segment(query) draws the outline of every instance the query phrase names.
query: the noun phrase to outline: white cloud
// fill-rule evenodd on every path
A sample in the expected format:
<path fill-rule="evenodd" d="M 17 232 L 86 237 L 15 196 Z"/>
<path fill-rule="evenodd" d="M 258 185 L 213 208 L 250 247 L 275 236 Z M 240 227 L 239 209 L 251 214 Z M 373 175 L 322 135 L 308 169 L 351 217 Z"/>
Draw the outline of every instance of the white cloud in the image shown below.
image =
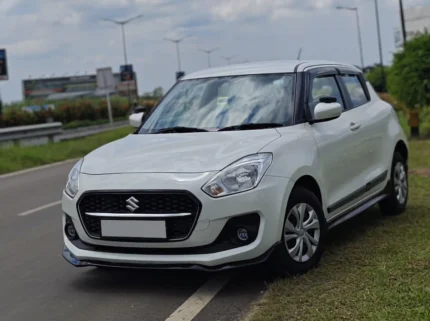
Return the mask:
<path fill-rule="evenodd" d="M 22 1 L 20 0 L 2 0 L 0 3 L 0 11 L 1 13 L 5 13 L 12 9 Z"/>
<path fill-rule="evenodd" d="M 174 83 L 174 74 L 177 68 L 175 47 L 162 39 L 166 36 L 194 36 L 181 44 L 182 67 L 187 73 L 206 67 L 207 56 L 196 49 L 200 47 L 221 47 L 211 58 L 213 65 L 225 64 L 221 56 L 237 55 L 236 61 L 296 58 L 298 48 L 303 47 L 303 59 L 328 59 L 359 63 L 354 15 L 330 10 L 341 1 L 342 5 L 359 5 L 362 19 L 363 38 L 366 64 L 375 63 L 378 58 L 373 1 L 355 0 L 95 0 L 0 0 L 0 13 L 4 32 L 0 34 L 0 43 L 7 44 L 11 81 L 4 83 L 4 98 L 8 100 L 21 98 L 21 79 L 30 75 L 34 76 L 82 72 L 94 73 L 96 68 L 110 66 L 116 71 L 123 62 L 122 43 L 120 28 L 113 24 L 99 22 L 100 16 L 120 19 L 143 13 L 145 17 L 126 26 L 127 45 L 129 60 L 137 71 L 140 92 L 151 90 L 160 84 L 166 89 Z M 384 39 L 383 44 L 387 62 L 390 58 L 390 51 L 394 49 L 393 29 L 398 26 L 398 0 L 380 0 L 381 26 Z M 425 0 L 404 0 L 405 7 L 422 4 Z"/>
<path fill-rule="evenodd" d="M 38 55 L 50 52 L 55 47 L 51 42 L 41 39 L 33 40 L 27 40 L 14 43 L 6 46 L 6 47 L 10 53 L 9 55 L 20 57 L 31 57 L 35 55 Z"/>

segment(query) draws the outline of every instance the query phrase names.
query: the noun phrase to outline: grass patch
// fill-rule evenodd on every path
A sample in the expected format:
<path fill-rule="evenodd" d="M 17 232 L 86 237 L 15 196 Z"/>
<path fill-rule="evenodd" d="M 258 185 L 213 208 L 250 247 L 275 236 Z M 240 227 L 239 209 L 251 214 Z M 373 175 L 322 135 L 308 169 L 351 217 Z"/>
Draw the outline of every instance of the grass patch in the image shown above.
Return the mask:
<path fill-rule="evenodd" d="M 306 320 L 430 320 L 430 179 L 418 175 L 410 174 L 410 195 L 408 209 L 405 213 L 397 217 L 383 217 L 376 207 L 332 231 L 329 235 L 327 247 L 319 268 L 299 277 L 280 280 L 270 285 L 268 291 L 255 310 L 251 320 L 255 321 Z M 430 141 L 411 141 L 410 146 L 410 169 L 423 168 L 430 168 Z"/>
<path fill-rule="evenodd" d="M 421 110 L 420 115 L 420 133 L 422 136 L 426 138 L 430 137 L 430 107 L 426 107 Z M 408 124 L 408 121 L 407 116 L 405 112 L 401 110 L 397 111 L 399 117 L 400 123 L 405 133 L 409 138 L 410 136 L 410 128 Z"/>
<path fill-rule="evenodd" d="M 67 123 L 63 125 L 63 129 L 65 130 L 70 129 L 74 129 L 83 127 L 99 125 L 108 124 L 110 120 L 106 119 L 101 119 L 99 120 L 78 120 Z M 119 118 L 114 118 L 114 121 L 123 121 L 129 119 L 126 117 L 117 117 Z"/>
<path fill-rule="evenodd" d="M 133 132 L 133 128 L 127 127 L 110 131 L 80 139 L 67 141 L 39 146 L 19 148 L 15 147 L 4 149 L 0 149 L 0 174 L 7 173 L 20 170 L 74 158 L 82 157 L 93 150 L 105 144 L 121 138 Z"/>

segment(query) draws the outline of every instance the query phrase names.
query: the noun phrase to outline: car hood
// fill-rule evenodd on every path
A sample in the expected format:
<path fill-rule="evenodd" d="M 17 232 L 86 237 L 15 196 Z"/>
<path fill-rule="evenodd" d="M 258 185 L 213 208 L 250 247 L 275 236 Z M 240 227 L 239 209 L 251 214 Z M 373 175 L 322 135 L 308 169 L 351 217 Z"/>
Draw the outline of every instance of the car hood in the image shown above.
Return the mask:
<path fill-rule="evenodd" d="M 157 134 L 147 134 L 129 135 L 124 138 L 105 145 L 95 150 L 86 156 L 81 169 L 81 173 L 92 174 L 142 173 L 197 173 L 220 170 L 237 160 L 245 156 L 256 153 L 269 143 L 281 136 L 275 129 L 224 132 Z"/>

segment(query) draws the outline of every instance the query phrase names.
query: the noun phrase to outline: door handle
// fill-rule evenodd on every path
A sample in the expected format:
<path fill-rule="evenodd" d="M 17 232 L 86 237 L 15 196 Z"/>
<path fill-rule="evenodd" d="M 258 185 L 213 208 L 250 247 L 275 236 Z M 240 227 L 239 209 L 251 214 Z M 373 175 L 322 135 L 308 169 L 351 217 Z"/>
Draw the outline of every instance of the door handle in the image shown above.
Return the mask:
<path fill-rule="evenodd" d="M 360 124 L 351 122 L 350 125 L 350 127 L 351 131 L 355 131 L 359 129 L 361 126 Z"/>

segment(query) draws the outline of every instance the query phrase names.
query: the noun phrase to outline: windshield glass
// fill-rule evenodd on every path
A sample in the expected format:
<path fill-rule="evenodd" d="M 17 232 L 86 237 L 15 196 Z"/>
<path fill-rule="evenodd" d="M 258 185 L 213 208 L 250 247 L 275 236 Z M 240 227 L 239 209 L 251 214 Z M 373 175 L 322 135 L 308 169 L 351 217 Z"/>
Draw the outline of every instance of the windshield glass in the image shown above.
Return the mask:
<path fill-rule="evenodd" d="M 189 127 L 216 131 L 222 128 L 252 123 L 256 124 L 277 123 L 284 125 L 290 125 L 293 114 L 293 92 L 294 74 L 271 74 L 269 75 L 252 75 L 186 80 L 178 82 L 167 95 L 141 128 L 140 133 L 154 133 L 163 129 L 175 127 Z"/>

